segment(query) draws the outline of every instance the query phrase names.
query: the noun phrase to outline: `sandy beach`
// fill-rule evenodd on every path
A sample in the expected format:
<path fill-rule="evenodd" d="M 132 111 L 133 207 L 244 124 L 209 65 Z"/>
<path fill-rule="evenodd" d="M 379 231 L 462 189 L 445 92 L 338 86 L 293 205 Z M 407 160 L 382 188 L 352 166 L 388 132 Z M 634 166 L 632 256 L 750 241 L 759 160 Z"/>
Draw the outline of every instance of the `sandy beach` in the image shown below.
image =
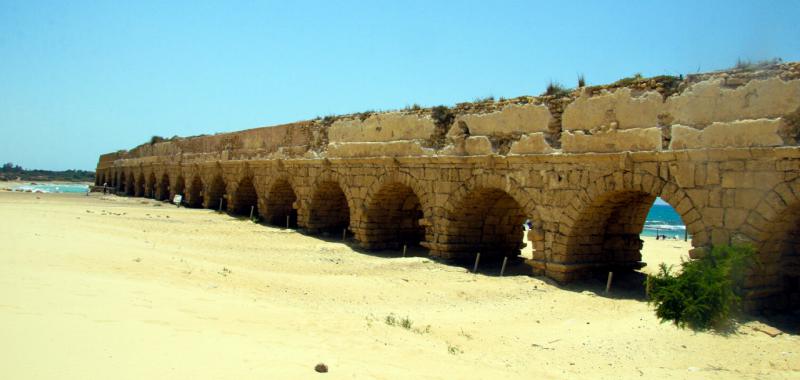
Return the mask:
<path fill-rule="evenodd" d="M 149 200 L 100 195 L 15 193 L 2 191 L 0 197 L 0 339 L 3 343 L 0 377 L 7 379 L 286 378 L 298 379 L 315 377 L 388 379 L 591 378 L 759 379 L 800 377 L 800 337 L 794 333 L 772 337 L 757 330 L 764 322 L 750 321 L 738 326 L 734 334 L 699 333 L 660 323 L 637 287 L 622 279 L 605 295 L 603 280 L 567 286 L 525 274 L 524 267 L 514 267 L 509 276 L 499 277 L 493 269 L 478 274 L 424 257 L 399 257 L 399 252 L 365 253 L 352 249 L 349 243 L 261 225 L 208 210 L 187 209 Z M 647 239 L 645 245 L 646 271 L 655 271 L 658 261 L 677 265 L 690 247 L 685 241 Z M 314 372 L 317 362 L 329 366 L 327 375 Z"/>

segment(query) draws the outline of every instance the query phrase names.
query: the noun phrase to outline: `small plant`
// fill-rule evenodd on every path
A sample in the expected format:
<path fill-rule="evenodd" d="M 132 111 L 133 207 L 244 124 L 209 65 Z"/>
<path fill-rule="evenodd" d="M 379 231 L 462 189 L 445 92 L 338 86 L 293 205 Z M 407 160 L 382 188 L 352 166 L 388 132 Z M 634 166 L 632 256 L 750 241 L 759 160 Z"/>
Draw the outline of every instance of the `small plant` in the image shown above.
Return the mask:
<path fill-rule="evenodd" d="M 398 323 L 397 319 L 393 313 L 391 313 L 385 317 L 385 323 L 390 326 L 396 326 Z"/>
<path fill-rule="evenodd" d="M 415 110 L 413 111 L 421 110 L 422 108 L 419 104 L 415 103 L 413 104 L 405 107 L 405 110 Z"/>
<path fill-rule="evenodd" d="M 481 98 L 480 97 L 475 99 L 474 102 L 475 103 L 489 103 L 494 102 L 495 99 L 494 96 L 489 96 Z"/>
<path fill-rule="evenodd" d="M 561 97 L 569 95 L 570 90 L 566 88 L 562 85 L 560 83 L 551 81 L 548 85 L 543 95 Z"/>
<path fill-rule="evenodd" d="M 449 343 L 447 343 L 448 347 L 448 353 L 452 354 L 450 355 L 455 355 L 464 353 L 464 351 L 458 346 L 453 345 Z"/>
<path fill-rule="evenodd" d="M 407 317 L 405 317 L 400 320 L 400 326 L 404 328 L 405 329 L 409 330 L 412 328 L 413 324 L 413 322 Z"/>
<path fill-rule="evenodd" d="M 584 74 L 579 74 L 578 77 L 578 87 L 580 88 L 585 87 L 585 79 Z"/>
<path fill-rule="evenodd" d="M 155 135 L 153 136 L 152 136 L 149 143 L 151 144 L 149 145 L 153 145 L 160 142 L 166 141 L 166 139 L 160 136 Z"/>
<path fill-rule="evenodd" d="M 427 326 L 423 329 L 419 328 L 414 328 L 412 331 L 416 333 L 421 335 L 422 334 L 430 333 L 431 331 L 431 326 L 429 325 L 425 325 Z"/>
<path fill-rule="evenodd" d="M 221 271 L 217 273 L 219 274 L 226 277 L 227 276 L 233 273 L 232 272 L 229 268 L 223 267 Z"/>
<path fill-rule="evenodd" d="M 466 332 L 462 329 L 461 328 L 459 335 L 464 337 L 469 340 L 471 340 L 473 339 L 472 335 Z"/>
<path fill-rule="evenodd" d="M 754 263 L 754 249 L 750 245 L 718 246 L 713 248 L 709 254 L 702 258 L 681 263 L 681 272 L 677 275 L 671 274 L 671 267 L 662 264 L 658 274 L 648 279 L 649 302 L 655 304 L 656 314 L 663 322 L 672 321 L 676 326 L 701 330 L 710 328 L 723 329 L 729 325 L 731 316 L 739 311 L 745 274 L 747 268 Z"/>

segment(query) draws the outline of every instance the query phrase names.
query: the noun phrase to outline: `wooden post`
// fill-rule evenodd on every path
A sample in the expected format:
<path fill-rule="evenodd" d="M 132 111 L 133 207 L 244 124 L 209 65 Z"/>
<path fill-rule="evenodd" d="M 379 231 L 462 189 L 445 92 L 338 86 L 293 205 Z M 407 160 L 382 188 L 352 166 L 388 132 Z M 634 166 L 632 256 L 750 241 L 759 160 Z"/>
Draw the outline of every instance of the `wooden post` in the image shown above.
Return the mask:
<path fill-rule="evenodd" d="M 611 284 L 612 283 L 613 273 L 614 272 L 609 272 L 606 286 L 605 293 L 609 293 Z"/>
<path fill-rule="evenodd" d="M 288 214 L 286 217 L 286 228 L 289 229 L 290 227 L 290 217 Z"/>
<path fill-rule="evenodd" d="M 250 214 L 250 218 L 251 220 L 253 219 L 254 207 L 255 206 L 251 206 Z"/>
<path fill-rule="evenodd" d="M 220 214 L 222 212 L 223 198 L 220 198 L 219 205 L 219 210 Z"/>
<path fill-rule="evenodd" d="M 508 257 L 506 257 L 508 256 L 504 257 L 501 268 L 500 275 L 502 277 L 506 268 Z"/>
<path fill-rule="evenodd" d="M 685 242 L 688 241 L 688 229 L 684 228 L 686 229 L 684 230 L 685 234 L 684 238 Z"/>
<path fill-rule="evenodd" d="M 480 252 L 478 252 L 476 256 L 476 258 L 473 269 L 473 273 L 476 273 L 479 264 L 480 256 Z"/>
<path fill-rule="evenodd" d="M 650 284 L 650 275 L 647 275 L 646 279 L 645 290 L 646 296 L 649 300 Z"/>
<path fill-rule="evenodd" d="M 406 257 L 407 247 L 408 246 L 404 244 L 403 248 L 403 252 L 402 257 Z"/>
<path fill-rule="evenodd" d="M 346 238 L 347 229 L 345 229 L 347 228 L 343 229 L 342 238 L 343 242 Z"/>

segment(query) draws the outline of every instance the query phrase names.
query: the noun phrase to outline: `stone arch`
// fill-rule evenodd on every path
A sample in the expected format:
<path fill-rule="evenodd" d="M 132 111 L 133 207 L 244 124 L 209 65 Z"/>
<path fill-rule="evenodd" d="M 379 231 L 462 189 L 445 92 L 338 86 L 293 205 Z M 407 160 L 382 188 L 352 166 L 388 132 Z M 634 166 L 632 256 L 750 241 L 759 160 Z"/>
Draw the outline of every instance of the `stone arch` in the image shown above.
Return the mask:
<path fill-rule="evenodd" d="M 287 226 L 287 217 L 289 218 L 288 223 L 288 227 L 296 227 L 298 222 L 298 211 L 296 208 L 298 198 L 293 186 L 288 177 L 278 177 L 269 185 L 266 197 L 266 206 L 263 215 L 269 224 Z"/>
<path fill-rule="evenodd" d="M 779 311 L 790 311 L 800 309 L 800 198 L 795 194 L 800 194 L 800 178 L 790 182 L 780 184 L 765 194 L 754 209 L 750 211 L 740 231 L 752 236 L 756 239 L 751 239 L 747 236 L 735 236 L 733 240 L 751 241 L 757 250 L 758 262 L 748 277 L 746 287 L 757 290 L 747 301 L 749 308 L 769 309 Z"/>
<path fill-rule="evenodd" d="M 392 172 L 381 177 L 370 186 L 365 201 L 364 219 L 359 228 L 357 234 L 363 246 L 370 249 L 398 248 L 403 245 L 414 246 L 426 243 L 432 233 L 428 228 L 433 218 L 433 209 L 429 193 L 410 175 L 404 173 Z"/>
<path fill-rule="evenodd" d="M 227 187 L 222 175 L 219 174 L 214 176 L 208 185 L 204 188 L 204 200 L 206 208 L 217 210 L 221 208 L 221 210 L 227 210 Z"/>
<path fill-rule="evenodd" d="M 314 232 L 332 232 L 337 233 L 349 227 L 354 215 L 354 208 L 352 204 L 352 197 L 347 194 L 347 187 L 343 185 L 340 177 L 332 172 L 328 172 L 319 177 L 312 188 L 311 198 L 309 202 L 306 214 L 305 227 Z"/>
<path fill-rule="evenodd" d="M 188 207 L 196 208 L 203 207 L 204 203 L 204 186 L 200 176 L 198 174 L 194 174 L 189 185 L 186 194 L 185 202 Z"/>
<path fill-rule="evenodd" d="M 479 175 L 471 178 L 450 196 L 445 205 L 443 222 L 437 227 L 437 243 L 434 248 L 434 254 L 446 258 L 471 258 L 480 251 L 482 259 L 496 260 L 505 257 L 517 257 L 523 245 L 524 226 L 525 220 L 538 221 L 539 217 L 535 209 L 536 197 L 522 188 L 513 177 L 496 175 Z"/>
<path fill-rule="evenodd" d="M 167 200 L 170 195 L 170 178 L 168 173 L 164 172 L 161 177 L 160 181 L 158 183 L 158 187 L 154 197 L 158 200 Z"/>
<path fill-rule="evenodd" d="M 231 201 L 232 205 L 232 213 L 236 215 L 250 215 L 251 207 L 253 207 L 253 215 L 259 215 L 258 210 L 258 201 L 259 197 L 253 179 L 253 177 L 248 175 L 243 177 L 239 182 L 235 190 Z"/>
<path fill-rule="evenodd" d="M 648 212 L 657 197 L 661 197 L 679 214 L 689 234 L 693 235 L 693 246 L 705 244 L 705 228 L 699 214 L 687 193 L 674 183 L 646 173 L 621 172 L 599 178 L 578 193 L 564 210 L 550 261 L 557 264 L 547 269 L 549 276 L 562 281 L 583 277 L 595 269 L 610 270 L 638 269 L 645 265 L 641 260 L 641 249 L 644 243 L 640 238 Z"/>
<path fill-rule="evenodd" d="M 136 192 L 136 178 L 135 174 L 131 171 L 128 175 L 125 188 L 125 193 L 130 196 L 135 196 Z"/>

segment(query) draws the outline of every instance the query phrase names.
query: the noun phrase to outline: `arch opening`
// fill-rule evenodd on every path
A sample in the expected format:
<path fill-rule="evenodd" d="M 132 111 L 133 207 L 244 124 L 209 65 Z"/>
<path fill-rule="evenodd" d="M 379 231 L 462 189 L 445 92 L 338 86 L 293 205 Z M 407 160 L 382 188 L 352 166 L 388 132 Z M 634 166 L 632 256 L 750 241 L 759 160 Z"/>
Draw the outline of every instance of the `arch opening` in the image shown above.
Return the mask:
<path fill-rule="evenodd" d="M 143 197 L 145 193 L 145 177 L 143 173 L 140 173 L 140 174 L 138 178 L 135 182 L 134 196 L 138 197 Z"/>
<path fill-rule="evenodd" d="M 297 200 L 296 195 L 290 183 L 285 179 L 280 179 L 272 185 L 266 198 L 266 209 L 265 218 L 270 224 L 280 226 L 287 226 L 287 217 L 288 219 L 288 227 L 293 228 L 297 227 L 297 221 L 298 213 L 294 206 Z"/>
<path fill-rule="evenodd" d="M 189 207 L 198 208 L 203 206 L 204 197 L 203 184 L 201 178 L 196 174 L 192 179 L 190 185 L 186 194 L 185 204 Z"/>
<path fill-rule="evenodd" d="M 249 216 L 252 208 L 254 216 L 258 215 L 258 196 L 253 182 L 252 177 L 245 177 L 239 183 L 234 196 L 232 213 L 236 215 Z"/>
<path fill-rule="evenodd" d="M 185 196 L 184 191 L 185 193 L 185 178 L 181 175 L 179 175 L 175 183 L 174 190 L 169 192 L 168 196 L 170 196 L 169 200 L 172 200 L 172 196 L 175 195 L 182 195 L 182 202 L 186 202 L 183 199 Z"/>
<path fill-rule="evenodd" d="M 608 192 L 596 198 L 583 208 L 567 237 L 565 256 L 560 259 L 570 264 L 576 264 L 584 268 L 581 272 L 575 273 L 573 277 L 582 277 L 593 273 L 605 278 L 608 272 L 615 272 L 615 283 L 626 288 L 643 288 L 643 279 L 641 274 L 630 276 L 624 275 L 639 270 L 652 274 L 657 273 L 661 263 L 677 267 L 682 260 L 688 259 L 688 252 L 691 248 L 690 237 L 687 233 L 684 221 L 671 205 L 652 194 L 640 191 L 622 190 Z"/>
<path fill-rule="evenodd" d="M 158 188 L 155 194 L 155 198 L 158 200 L 168 200 L 170 193 L 170 179 L 168 174 L 164 173 L 161 178 L 160 182 L 158 184 Z"/>
<path fill-rule="evenodd" d="M 768 233 L 758 250 L 761 270 L 754 274 L 753 285 L 760 287 L 774 287 L 774 294 L 762 305 L 766 309 L 770 309 L 781 312 L 800 310 L 800 202 L 786 207 L 766 229 Z"/>
<path fill-rule="evenodd" d="M 126 190 L 126 194 L 130 196 L 135 196 L 136 192 L 136 182 L 135 177 L 133 173 L 131 173 L 128 178 L 126 187 L 125 188 Z"/>
<path fill-rule="evenodd" d="M 221 209 L 223 211 L 227 210 L 227 202 L 226 185 L 221 176 L 215 176 L 210 185 L 206 190 L 204 194 L 204 199 L 206 203 L 206 208 L 217 210 Z"/>
<path fill-rule="evenodd" d="M 424 215 L 421 203 L 418 197 L 410 187 L 400 183 L 393 183 L 382 187 L 375 195 L 368 207 L 366 214 L 365 239 L 364 244 L 371 249 L 382 249 L 391 248 L 395 249 L 406 245 L 410 247 L 417 247 L 426 239 L 426 229 L 420 222 Z"/>
<path fill-rule="evenodd" d="M 146 186 L 144 196 L 150 198 L 155 198 L 155 192 L 157 188 L 157 183 L 155 173 L 151 172 L 148 177 L 146 184 Z"/>
<path fill-rule="evenodd" d="M 450 229 L 448 238 L 451 251 L 465 257 L 471 257 L 477 253 L 481 252 L 481 262 L 485 262 L 484 258 L 490 261 L 498 261 L 505 257 L 514 258 L 520 255 L 522 249 L 527 243 L 523 243 L 524 233 L 523 225 L 527 219 L 526 215 L 517 201 L 506 192 L 495 188 L 478 188 L 468 193 L 456 206 L 450 217 Z"/>
<path fill-rule="evenodd" d="M 338 183 L 334 182 L 323 182 L 317 188 L 311 201 L 309 219 L 307 226 L 312 232 L 336 233 L 340 233 L 343 229 L 348 228 L 350 223 L 350 212 L 346 197 Z"/>

